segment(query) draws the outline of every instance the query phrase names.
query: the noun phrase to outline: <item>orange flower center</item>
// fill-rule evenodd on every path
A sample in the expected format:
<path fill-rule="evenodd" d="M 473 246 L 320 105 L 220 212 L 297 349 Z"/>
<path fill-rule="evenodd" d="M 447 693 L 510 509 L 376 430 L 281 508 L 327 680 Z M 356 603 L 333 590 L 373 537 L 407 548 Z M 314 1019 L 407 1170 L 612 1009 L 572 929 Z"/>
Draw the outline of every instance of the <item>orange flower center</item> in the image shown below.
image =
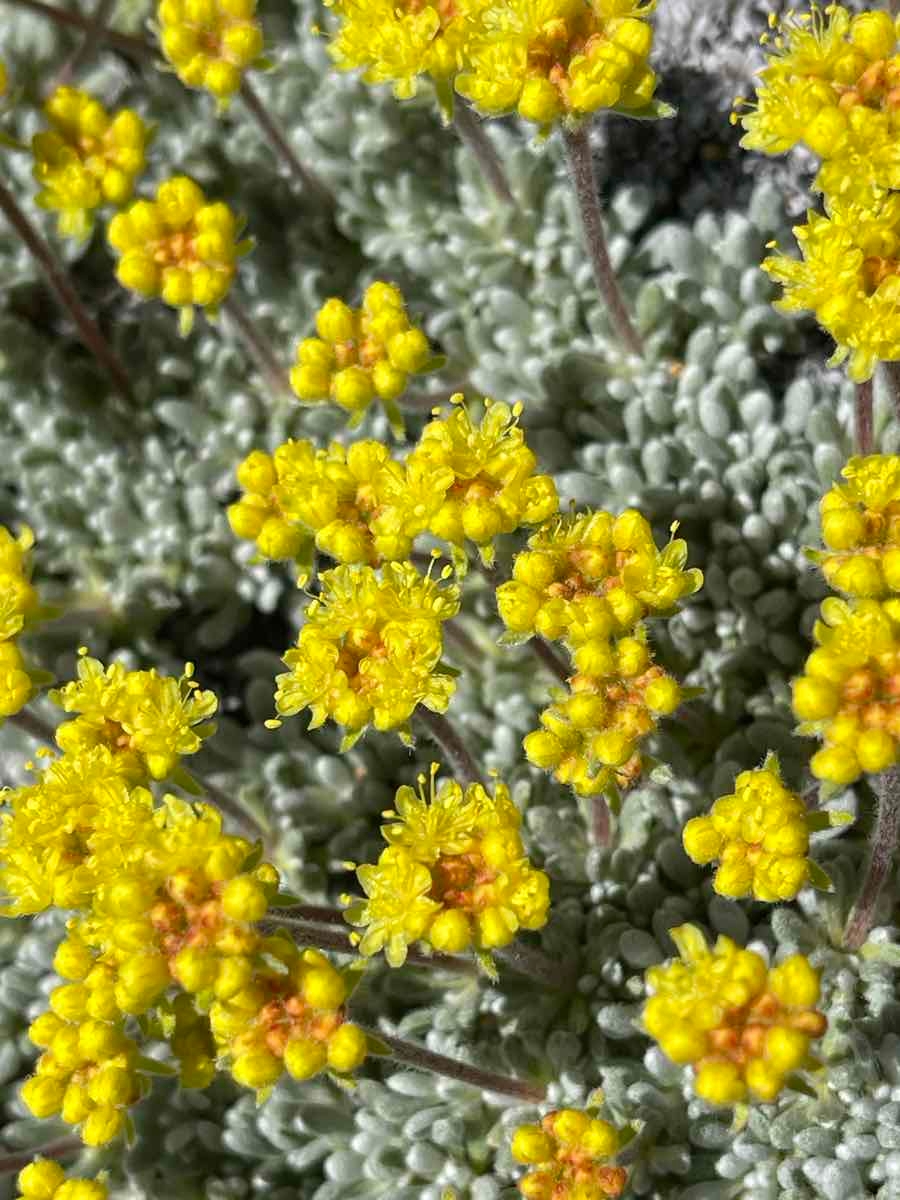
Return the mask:
<path fill-rule="evenodd" d="M 771 1028 L 780 1027 L 796 1030 L 813 1038 L 821 1036 L 827 1027 L 827 1019 L 823 1014 L 813 1010 L 792 1013 L 785 1011 L 777 997 L 766 991 L 747 1005 L 727 1010 L 722 1025 L 710 1031 L 708 1035 L 713 1052 L 699 1060 L 695 1066 L 699 1069 L 704 1063 L 730 1061 L 742 1069 L 752 1059 L 761 1057 L 764 1053 L 767 1034 Z"/>

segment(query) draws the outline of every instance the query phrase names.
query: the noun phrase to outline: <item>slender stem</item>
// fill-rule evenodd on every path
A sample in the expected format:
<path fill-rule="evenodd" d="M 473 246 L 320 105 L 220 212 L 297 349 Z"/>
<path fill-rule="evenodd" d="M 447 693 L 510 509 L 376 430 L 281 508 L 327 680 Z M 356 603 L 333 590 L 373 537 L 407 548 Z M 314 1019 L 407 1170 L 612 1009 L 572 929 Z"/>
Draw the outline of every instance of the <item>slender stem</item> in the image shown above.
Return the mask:
<path fill-rule="evenodd" d="M 600 795 L 589 798 L 589 808 L 591 819 L 591 835 L 595 845 L 607 849 L 612 843 L 612 827 L 610 809 L 607 801 L 604 796 Z"/>
<path fill-rule="evenodd" d="M 579 207 L 587 247 L 597 286 L 606 305 L 612 323 L 620 339 L 629 352 L 636 355 L 643 355 L 643 342 L 633 324 L 621 292 L 609 254 L 603 224 L 587 124 L 583 123 L 574 129 L 563 127 L 563 136 L 570 173 Z"/>
<path fill-rule="evenodd" d="M 538 636 L 533 636 L 528 643 L 532 653 L 562 682 L 567 683 L 572 672 L 564 660 L 547 641 Z"/>
<path fill-rule="evenodd" d="M 886 383 L 894 406 L 895 415 L 900 419 L 900 361 L 883 361 L 881 365 Z M 897 0 L 898 6 L 900 6 L 900 0 Z"/>
<path fill-rule="evenodd" d="M 11 716 L 9 720 L 37 741 L 42 741 L 55 748 L 56 744 L 54 729 L 40 717 L 26 708 Z"/>
<path fill-rule="evenodd" d="M 307 922 L 336 925 L 346 930 L 344 914 L 341 909 L 329 906 L 297 904 L 283 909 L 279 908 L 269 910 L 267 916 L 274 918 L 285 918 L 289 920 L 297 919 Z"/>
<path fill-rule="evenodd" d="M 513 208 L 517 208 L 503 165 L 493 143 L 486 133 L 483 122 L 466 102 L 459 97 L 455 97 L 453 123 L 459 138 L 473 155 L 486 181 L 497 198 L 503 203 Z"/>
<path fill-rule="evenodd" d="M 335 199 L 332 193 L 320 179 L 307 167 L 302 164 L 288 142 L 282 130 L 268 111 L 257 93 L 245 75 L 241 88 L 240 95 L 251 114 L 278 157 L 282 159 L 292 177 L 329 213 L 333 213 L 335 206 Z"/>
<path fill-rule="evenodd" d="M 252 813 L 243 807 L 239 802 L 220 788 L 196 772 L 192 772 L 193 776 L 200 785 L 213 805 L 246 831 L 250 831 L 255 834 L 267 831 L 262 822 Z"/>
<path fill-rule="evenodd" d="M 241 336 L 248 351 L 270 387 L 277 393 L 283 395 L 292 395 L 287 373 L 279 362 L 273 347 L 235 295 L 231 294 L 224 300 L 223 309 Z"/>
<path fill-rule="evenodd" d="M 358 953 L 348 933 L 314 923 L 296 919 L 277 910 L 267 913 L 261 924 L 264 928 L 284 928 L 290 930 L 294 938 L 298 943 L 356 957 Z M 427 953 L 410 946 L 407 952 L 407 964 L 445 970 L 461 974 L 478 975 L 478 966 L 473 960 L 436 953 Z"/>
<path fill-rule="evenodd" d="M 857 450 L 860 455 L 867 455 L 872 453 L 873 445 L 873 400 L 874 392 L 872 379 L 856 384 L 855 407 L 855 437 Z"/>
<path fill-rule="evenodd" d="M 426 728 L 431 738 L 446 758 L 447 762 L 462 783 L 484 783 L 481 774 L 465 743 L 446 717 L 421 705 L 415 710 L 415 715 Z"/>
<path fill-rule="evenodd" d="M 843 943 L 847 949 L 856 950 L 864 943 L 875 922 L 876 907 L 883 886 L 892 866 L 900 837 L 900 767 L 893 767 L 878 776 L 876 820 L 871 842 L 871 855 L 861 889 L 849 917 L 844 933 Z"/>
<path fill-rule="evenodd" d="M 57 8 L 40 0 L 5 0 L 5 2 L 29 11 L 65 26 L 87 32 L 96 27 L 92 17 Z M 143 39 L 113 31 L 104 26 L 98 32 L 103 41 L 108 43 L 113 47 L 138 59 L 152 58 L 157 53 L 151 43 Z"/>
<path fill-rule="evenodd" d="M 80 1149 L 82 1144 L 78 1138 L 66 1137 L 38 1146 L 6 1155 L 0 1156 L 0 1176 L 16 1173 L 39 1157 L 46 1159 L 64 1158 L 74 1154 Z"/>
<path fill-rule="evenodd" d="M 95 10 L 89 20 L 89 25 L 81 42 L 59 71 L 56 80 L 57 86 L 69 83 L 90 60 L 98 44 L 103 38 L 103 33 L 115 6 L 116 0 L 98 0 Z"/>
<path fill-rule="evenodd" d="M 505 948 L 493 952 L 496 960 L 504 966 L 550 989 L 566 991 L 570 990 L 576 982 L 577 963 L 561 963 L 536 948 L 524 944 L 517 940 Z"/>
<path fill-rule="evenodd" d="M 362 1027 L 365 1033 L 389 1046 L 392 1060 L 420 1069 L 433 1072 L 451 1079 L 470 1084 L 484 1091 L 508 1096 L 521 1101 L 538 1103 L 546 1099 L 545 1087 L 488 1071 L 429 1050 L 417 1044 L 381 1031 Z"/>
<path fill-rule="evenodd" d="M 82 303 L 61 263 L 49 245 L 31 224 L 6 186 L 0 180 L 0 209 L 47 275 L 50 284 L 64 308 L 68 310 L 78 330 L 82 341 L 109 375 L 121 395 L 130 402 L 132 394 L 130 381 L 123 365 Z"/>

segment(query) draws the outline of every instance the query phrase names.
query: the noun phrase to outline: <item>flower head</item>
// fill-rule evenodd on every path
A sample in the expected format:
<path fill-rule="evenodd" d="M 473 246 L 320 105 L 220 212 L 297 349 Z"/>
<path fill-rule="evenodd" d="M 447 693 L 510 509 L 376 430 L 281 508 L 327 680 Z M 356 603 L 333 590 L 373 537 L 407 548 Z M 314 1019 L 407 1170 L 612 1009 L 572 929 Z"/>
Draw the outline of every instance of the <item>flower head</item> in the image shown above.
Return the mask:
<path fill-rule="evenodd" d="M 660 717 L 673 713 L 683 700 L 679 684 L 653 661 L 645 632 L 639 628 L 634 636 L 623 637 L 612 643 L 599 640 L 584 643 L 574 654 L 576 672 L 569 681 L 569 691 L 557 691 L 553 703 L 541 713 L 541 729 L 529 733 L 522 742 L 529 762 L 552 773 L 559 782 L 570 786 L 581 796 L 607 794 L 615 804 L 619 793 L 632 785 L 644 769 L 640 744 L 656 727 Z"/>
<path fill-rule="evenodd" d="M 408 458 L 409 466 L 435 475 L 448 470 L 453 473 L 441 504 L 429 522 L 429 532 L 461 551 L 469 540 L 475 543 L 486 563 L 493 562 L 493 541 L 499 534 L 544 521 L 558 511 L 558 496 L 551 476 L 536 474 L 537 459 L 528 446 L 518 421 L 522 408 L 487 400 L 480 424 L 475 424 L 459 393 L 451 398 L 454 407 L 447 416 L 437 411 Z"/>
<path fill-rule="evenodd" d="M 33 532 L 27 527 L 22 527 L 16 539 L 5 526 L 0 525 L 0 641 L 7 641 L 14 637 L 39 616 L 41 611 L 37 593 L 31 582 L 31 552 L 34 542 Z"/>
<path fill-rule="evenodd" d="M 187 87 L 207 89 L 220 103 L 225 103 L 239 90 L 245 71 L 261 60 L 263 48 L 263 33 L 255 17 L 256 0 L 159 0 L 157 11 L 161 49 L 178 77 Z"/>
<path fill-rule="evenodd" d="M 651 994 L 643 1010 L 643 1027 L 674 1063 L 693 1065 L 696 1094 L 715 1105 L 734 1105 L 749 1096 L 770 1103 L 786 1085 L 786 1076 L 807 1064 L 811 1041 L 826 1032 L 826 1017 L 814 1008 L 819 998 L 819 974 L 804 955 L 795 954 L 771 969 L 759 954 L 742 948 L 729 938 L 721 935 L 711 950 L 699 929 L 686 924 L 669 931 L 681 958 L 648 970 L 645 978 Z"/>
<path fill-rule="evenodd" d="M 870 455 L 851 458 L 842 471 L 845 483 L 833 486 L 825 495 L 820 504 L 823 539 L 827 550 L 815 556 L 829 585 L 849 595 L 877 597 L 900 593 L 900 455 Z"/>
<path fill-rule="evenodd" d="M 531 1168 L 517 1185 L 525 1200 L 612 1200 L 622 1194 L 627 1182 L 627 1170 L 610 1164 L 620 1145 L 620 1134 L 611 1124 L 579 1110 L 563 1109 L 546 1114 L 538 1125 L 522 1125 L 516 1129 L 511 1146 L 513 1158 Z"/>
<path fill-rule="evenodd" d="M 276 706 L 279 715 L 293 715 L 308 706 L 311 710 L 310 728 L 317 728 L 330 718 L 346 728 L 345 747 L 353 744 L 371 723 L 377 730 L 397 729 L 402 738 L 409 738 L 409 719 L 418 703 L 437 712 L 445 711 L 456 685 L 451 677 L 439 669 L 443 643 L 441 625 L 458 611 L 460 593 L 455 585 L 443 587 L 429 576 L 421 576 L 411 562 L 385 564 L 380 575 L 369 566 L 342 566 L 321 575 L 321 595 L 310 603 L 297 645 L 283 657 L 290 671 L 277 677 Z"/>
<path fill-rule="evenodd" d="M 538 929 L 545 923 L 549 902 L 549 882 L 545 874 L 530 865 L 519 835 L 520 816 L 504 785 L 497 783 L 492 796 L 480 783 L 464 788 L 446 779 L 436 789 L 437 764 L 433 764 L 427 793 L 425 776 L 420 776 L 418 793 L 406 786 L 397 792 L 397 810 L 385 813 L 390 822 L 381 829 L 389 845 L 376 864 L 361 865 L 356 871 L 366 899 L 345 898 L 347 922 L 364 930 L 363 936 L 355 935 L 364 956 L 384 951 L 390 966 L 402 966 L 410 944 L 420 939 L 439 951 L 457 954 L 473 945 L 484 951 L 511 943 L 519 928 Z"/>
<path fill-rule="evenodd" d="M 84 239 L 91 231 L 94 210 L 107 204 L 121 206 L 131 198 L 135 180 L 145 168 L 150 131 L 134 110 L 126 108 L 110 115 L 101 103 L 85 91 L 65 86 L 55 89 L 45 103 L 44 112 L 50 128 L 33 136 L 32 145 L 34 179 L 42 186 L 35 201 L 42 207 L 59 213 L 58 225 L 61 235 Z"/>
<path fill-rule="evenodd" d="M 208 202 L 199 186 L 185 176 L 176 176 L 160 184 L 154 201 L 140 200 L 112 219 L 108 229 L 108 241 L 120 257 L 116 273 L 121 285 L 145 298 L 159 297 L 167 304 L 180 309 L 182 331 L 189 331 L 195 305 L 214 315 L 229 290 L 236 272 L 238 258 L 250 249 L 251 242 L 237 241 L 242 223 L 223 202 Z"/>
<path fill-rule="evenodd" d="M 809 815 L 802 799 L 783 786 L 777 759 L 771 755 L 762 769 L 746 771 L 737 776 L 734 793 L 715 800 L 709 815 L 692 818 L 683 829 L 683 843 L 688 856 L 696 863 L 719 862 L 714 879 L 714 888 L 721 895 L 738 898 L 750 895 L 757 900 L 775 902 L 793 899 L 809 880 Z"/>
<path fill-rule="evenodd" d="M 799 731 L 820 736 L 826 745 L 814 755 L 809 766 L 818 779 L 840 786 L 855 782 L 864 772 L 879 773 L 900 760 L 900 608 L 897 601 L 860 600 L 855 605 L 830 597 L 821 606 L 822 619 L 816 623 L 814 634 L 818 644 L 806 661 L 804 673 L 793 681 L 793 710 L 802 723 Z"/>
<path fill-rule="evenodd" d="M 180 678 L 159 675 L 156 670 L 127 671 L 119 662 L 104 668 L 102 663 L 82 653 L 77 665 L 78 679 L 52 691 L 49 697 L 67 712 L 80 714 L 75 720 L 61 725 L 57 731 L 57 743 L 69 755 L 97 746 L 107 746 L 113 753 L 123 755 L 140 776 L 163 779 L 174 770 L 180 756 L 195 753 L 216 727 L 209 723 L 219 704 L 213 692 L 201 690 L 193 677 L 193 664 L 187 664 Z"/>
<path fill-rule="evenodd" d="M 69 1179 L 60 1164 L 51 1159 L 36 1159 L 19 1173 L 17 1181 L 20 1194 L 19 1200 L 107 1200 L 108 1192 L 106 1184 L 100 1180 L 92 1180 L 77 1178 Z"/>
<path fill-rule="evenodd" d="M 515 556 L 512 579 L 497 588 L 498 609 L 513 641 L 538 634 L 552 640 L 563 639 L 570 647 L 631 630 L 644 615 L 671 612 L 679 600 L 698 591 L 704 578 L 698 569 L 685 569 L 688 550 L 684 539 L 672 539 L 661 551 L 657 548 L 649 522 L 636 510 L 627 510 L 618 517 L 601 510 L 557 518 L 540 529 L 529 539 L 528 550 Z"/>
<path fill-rule="evenodd" d="M 565 117 L 578 118 L 605 108 L 632 113 L 650 108 L 658 80 L 648 62 L 654 34 L 647 20 L 655 4 L 638 0 L 512 0 L 502 4 L 489 4 L 480 17 L 467 48 L 468 63 L 457 79 L 456 88 L 486 114 L 494 116 L 514 112 L 546 128 Z"/>
<path fill-rule="evenodd" d="M 756 104 L 732 118 L 746 130 L 741 146 L 770 154 L 782 153 L 801 142 L 824 161 L 813 186 L 830 197 L 867 203 L 886 189 L 900 188 L 900 167 L 895 148 L 900 119 L 900 55 L 894 21 L 887 12 L 871 11 L 853 15 L 840 4 L 829 4 L 824 10 L 814 4 L 809 12 L 798 14 L 791 10 L 782 21 L 773 40 L 767 33 L 762 40 L 771 47 L 758 90 Z"/>
<path fill-rule="evenodd" d="M 396 402 L 406 389 L 409 376 L 429 372 L 441 365 L 441 360 L 435 357 L 423 331 L 410 323 L 401 292 L 391 284 L 376 281 L 366 290 L 361 309 L 354 310 L 338 298 L 328 299 L 316 316 L 317 337 L 302 340 L 297 347 L 297 363 L 290 372 L 291 387 L 304 404 L 336 403 L 349 414 L 351 428 L 358 424 L 373 401 L 381 399 L 395 432 L 402 433 L 403 425 Z"/>
<path fill-rule="evenodd" d="M 784 311 L 813 310 L 818 321 L 838 345 L 828 365 L 839 364 L 849 357 L 849 376 L 857 382 L 870 379 L 879 360 L 891 361 L 900 359 L 900 318 L 897 301 L 900 296 L 900 195 L 893 194 L 867 207 L 831 202 L 827 217 L 810 211 L 807 224 L 793 228 L 803 256 L 799 261 L 780 254 L 763 260 L 763 269 L 785 289 L 776 307 Z"/>

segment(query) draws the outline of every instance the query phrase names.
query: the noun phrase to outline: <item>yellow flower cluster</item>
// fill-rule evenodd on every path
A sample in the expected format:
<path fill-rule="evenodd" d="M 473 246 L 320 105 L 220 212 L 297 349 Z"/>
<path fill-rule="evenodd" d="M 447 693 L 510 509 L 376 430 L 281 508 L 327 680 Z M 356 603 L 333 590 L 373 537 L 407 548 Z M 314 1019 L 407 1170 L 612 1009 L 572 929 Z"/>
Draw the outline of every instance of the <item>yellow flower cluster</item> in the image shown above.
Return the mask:
<path fill-rule="evenodd" d="M 894 18 L 884 11 L 869 11 L 853 15 L 842 5 L 830 4 L 823 10 L 815 4 L 808 13 L 789 12 L 777 30 L 766 67 L 762 70 L 756 105 L 732 120 L 740 122 L 746 131 L 741 146 L 769 154 L 780 154 L 801 142 L 823 161 L 813 187 L 830 197 L 869 203 L 882 190 L 900 188 L 900 166 L 894 149 L 900 128 L 900 50 Z"/>
<path fill-rule="evenodd" d="M 512 579 L 497 589 L 498 610 L 513 642 L 538 634 L 550 640 L 562 640 L 572 649 L 588 641 L 631 630 L 645 615 L 671 612 L 679 601 L 697 591 L 702 584 L 702 572 L 685 568 L 688 547 L 683 539 L 672 539 L 661 552 L 657 547 L 648 521 L 636 510 L 627 510 L 617 517 L 602 510 L 561 517 L 538 530 L 528 541 L 529 549 L 515 556 Z"/>
<path fill-rule="evenodd" d="M 828 216 L 809 212 L 807 224 L 794 228 L 802 254 L 800 261 L 780 254 L 766 259 L 762 265 L 771 278 L 784 286 L 784 295 L 775 305 L 783 311 L 811 310 L 838 346 L 828 364 L 837 365 L 849 357 L 849 375 L 855 382 L 870 379 L 879 360 L 893 361 L 900 358 L 900 317 L 897 312 L 900 295 L 900 194 L 892 193 L 863 207 L 838 200 L 830 201 Z"/>
<path fill-rule="evenodd" d="M 879 598 L 900 593 L 900 455 L 871 455 L 851 458 L 841 472 L 845 482 L 830 489 L 821 500 L 820 509 L 825 552 L 814 555 L 830 587 L 851 596 Z"/>
<path fill-rule="evenodd" d="M 20 1194 L 19 1200 L 107 1200 L 108 1190 L 105 1184 L 98 1180 L 68 1179 L 62 1167 L 55 1161 L 38 1159 L 27 1166 L 19 1173 L 17 1181 Z"/>
<path fill-rule="evenodd" d="M 579 1110 L 563 1109 L 546 1114 L 539 1124 L 518 1126 L 512 1139 L 511 1151 L 515 1160 L 532 1168 L 518 1183 L 519 1190 L 526 1200 L 614 1200 L 622 1194 L 627 1183 L 627 1171 L 622 1167 L 609 1165 L 621 1145 L 619 1133 L 611 1124 Z"/>
<path fill-rule="evenodd" d="M 418 75 L 430 75 L 447 111 L 450 107 L 450 85 L 464 58 L 473 20 L 489 0 L 333 0 L 328 1 L 340 19 L 340 24 L 329 48 L 335 63 L 343 70 L 362 69 L 365 82 L 373 84 L 391 83 L 396 97 L 404 100 L 416 94 Z"/>
<path fill-rule="evenodd" d="M 463 789 L 458 783 L 445 779 L 435 788 L 436 764 L 432 765 L 428 794 L 424 775 L 419 778 L 419 790 L 402 786 L 396 794 L 396 810 L 384 813 L 390 822 L 381 828 L 388 845 L 375 864 L 360 865 L 356 874 L 367 898 L 344 897 L 346 921 L 365 932 L 354 936 L 364 957 L 383 951 L 390 966 L 403 966 L 409 944 L 421 940 L 439 952 L 458 953 L 473 947 L 487 951 L 510 944 L 519 928 L 534 930 L 545 925 L 549 903 L 549 879 L 529 863 L 519 834 L 520 816 L 504 784 L 497 782 L 492 795 L 478 782 Z"/>
<path fill-rule="evenodd" d="M 283 658 L 290 671 L 277 677 L 276 706 L 279 715 L 290 716 L 309 706 L 311 710 L 310 728 L 317 728 L 330 718 L 345 729 L 343 748 L 350 748 L 370 724 L 380 731 L 395 729 L 407 741 L 410 717 L 418 704 L 437 712 L 444 712 L 456 687 L 453 678 L 441 669 L 442 624 L 459 610 L 459 589 L 455 584 L 442 587 L 438 581 L 420 574 L 410 562 L 386 563 L 379 573 L 369 566 L 341 566 L 320 575 L 321 595 L 309 603 L 296 645 Z"/>
<path fill-rule="evenodd" d="M 608 642 L 598 639 L 580 646 L 574 656 L 576 672 L 569 681 L 569 690 L 555 692 L 554 703 L 540 714 L 542 728 L 527 734 L 523 743 L 527 759 L 582 796 L 607 794 L 613 802 L 637 779 L 644 767 L 639 743 L 655 728 L 660 717 L 672 714 L 684 699 L 679 684 L 652 660 L 645 632 L 639 628 L 636 634 Z"/>
<path fill-rule="evenodd" d="M 777 759 L 770 755 L 762 769 L 746 771 L 737 776 L 734 793 L 717 799 L 709 814 L 691 819 L 683 830 L 684 848 L 690 858 L 699 865 L 719 861 L 714 878 L 714 888 L 720 894 L 734 899 L 750 895 L 757 900 L 775 902 L 793 899 L 809 881 L 809 814 L 803 800 L 783 785 Z"/>
<path fill-rule="evenodd" d="M 236 535 L 254 541 L 263 558 L 300 560 L 298 582 L 305 585 L 309 576 L 313 547 L 341 563 L 374 565 L 409 558 L 414 538 L 425 530 L 453 479 L 450 469 L 432 470 L 414 462 L 404 464 L 393 460 L 384 444 L 366 439 L 347 447 L 335 442 L 320 451 L 309 441 L 288 441 L 270 455 L 255 449 L 238 468 L 237 477 L 246 494 L 228 509 L 229 522 Z"/>
<path fill-rule="evenodd" d="M 900 760 L 900 601 L 864 599 L 853 604 L 830 597 L 821 606 L 822 619 L 816 623 L 814 634 L 818 644 L 806 661 L 803 674 L 793 681 L 793 709 L 801 723 L 800 732 L 818 735 L 824 740 L 825 746 L 813 756 L 810 765 L 815 777 L 839 786 L 853 783 L 863 772 L 880 773 Z"/>
<path fill-rule="evenodd" d="M 121 206 L 131 198 L 135 180 L 145 167 L 150 131 L 134 110 L 126 108 L 110 115 L 100 102 L 84 91 L 62 85 L 55 89 L 44 104 L 44 113 L 51 128 L 34 135 L 31 148 L 34 161 L 33 174 L 41 189 L 36 198 L 38 206 L 59 213 L 58 228 L 62 235 L 83 239 L 91 232 L 94 210 L 106 204 Z"/>
<path fill-rule="evenodd" d="M 819 975 L 804 955 L 795 954 L 771 969 L 760 955 L 740 947 L 728 937 L 720 936 L 711 950 L 698 928 L 686 924 L 669 931 L 681 958 L 646 971 L 646 982 L 651 994 L 643 1010 L 643 1027 L 674 1063 L 693 1065 L 696 1094 L 712 1104 L 728 1106 L 744 1101 L 748 1096 L 771 1103 L 786 1085 L 789 1074 L 809 1064 L 810 1041 L 822 1036 L 827 1026 L 826 1017 L 815 1009 L 820 994 Z"/>
<path fill-rule="evenodd" d="M 116 273 L 120 284 L 146 298 L 159 297 L 167 304 L 180 309 L 182 332 L 189 332 L 195 305 L 214 315 L 229 290 L 236 272 L 237 260 L 251 248 L 250 241 L 238 241 L 242 223 L 223 202 L 208 202 L 199 186 L 186 176 L 176 176 L 158 185 L 155 200 L 139 200 L 113 218 L 108 228 L 108 242 L 120 257 Z"/>
<path fill-rule="evenodd" d="M 188 87 L 206 89 L 221 103 L 226 103 L 240 88 L 245 71 L 260 61 L 263 49 L 263 33 L 255 17 L 256 0 L 160 0 L 157 9 L 160 43 L 163 53 L 180 80 Z"/>
<path fill-rule="evenodd" d="M 654 35 L 647 19 L 654 9 L 653 0 L 507 0 L 486 4 L 466 48 L 466 64 L 456 80 L 457 90 L 485 113 L 494 116 L 513 112 L 545 128 L 565 117 L 580 118 L 604 108 L 640 115 L 651 107 L 657 80 L 648 60 Z"/>
<path fill-rule="evenodd" d="M 366 290 L 361 308 L 355 311 L 338 298 L 329 299 L 316 315 L 316 330 L 319 336 L 302 340 L 297 346 L 297 363 L 290 372 L 291 385 L 297 397 L 305 404 L 336 403 L 349 414 L 351 428 L 358 424 L 375 398 L 381 399 L 393 428 L 402 435 L 403 425 L 396 402 L 406 389 L 409 375 L 426 373 L 437 368 L 442 361 L 433 354 L 424 332 L 409 322 L 402 293 L 392 284 L 377 281 Z"/>
<path fill-rule="evenodd" d="M 0 526 L 0 721 L 20 711 L 31 699 L 42 676 L 39 672 L 29 671 L 16 640 L 25 628 L 39 618 L 44 610 L 40 606 L 37 593 L 30 581 L 31 572 L 30 551 L 34 542 L 32 531 L 24 526 L 16 539 L 4 526 Z"/>

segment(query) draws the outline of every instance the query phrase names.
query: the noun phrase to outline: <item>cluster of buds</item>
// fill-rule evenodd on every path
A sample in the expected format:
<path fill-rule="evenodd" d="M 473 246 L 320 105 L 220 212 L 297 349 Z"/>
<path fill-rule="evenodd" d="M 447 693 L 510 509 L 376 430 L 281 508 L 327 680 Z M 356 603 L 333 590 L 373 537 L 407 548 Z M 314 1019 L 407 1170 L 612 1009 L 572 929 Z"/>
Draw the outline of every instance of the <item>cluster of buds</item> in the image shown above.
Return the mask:
<path fill-rule="evenodd" d="M 578 1110 L 563 1109 L 548 1113 L 539 1124 L 519 1125 L 512 1139 L 511 1152 L 515 1160 L 531 1168 L 518 1182 L 519 1191 L 528 1200 L 613 1200 L 622 1195 L 627 1183 L 627 1170 L 611 1163 L 622 1142 L 620 1132 L 608 1122 Z"/>
<path fill-rule="evenodd" d="M 18 1175 L 17 1182 L 20 1195 L 19 1200 L 107 1200 L 108 1190 L 105 1183 L 100 1180 L 90 1180 L 78 1178 L 68 1179 L 62 1167 L 54 1160 L 38 1159 L 24 1168 Z"/>
<path fill-rule="evenodd" d="M 206 89 L 223 106 L 239 90 L 246 70 L 260 64 L 263 48 L 263 33 L 255 16 L 256 0 L 160 0 L 157 9 L 160 45 L 164 55 L 181 81 L 188 87 Z"/>
<path fill-rule="evenodd" d="M 16 539 L 4 526 L 0 526 L 0 720 L 18 713 L 29 701 L 44 678 L 43 673 L 27 667 L 17 641 L 21 633 L 48 611 L 41 606 L 35 589 L 31 583 L 31 568 L 30 553 L 34 540 L 30 529 L 23 527 Z"/>
<path fill-rule="evenodd" d="M 441 365 L 442 360 L 434 355 L 423 331 L 410 323 L 402 294 L 391 284 L 376 281 L 366 290 L 361 308 L 354 310 L 338 298 L 328 299 L 316 316 L 317 337 L 302 340 L 297 346 L 297 363 L 290 372 L 291 385 L 298 399 L 305 404 L 336 403 L 348 413 L 351 427 L 358 424 L 376 397 L 382 401 L 393 426 L 402 435 L 403 424 L 395 401 L 406 391 L 409 376 L 427 373 Z"/>
<path fill-rule="evenodd" d="M 113 218 L 108 229 L 108 241 L 120 258 L 116 273 L 121 285 L 145 298 L 160 297 L 166 304 L 179 309 L 182 333 L 190 331 L 195 305 L 213 316 L 230 289 L 236 270 L 238 259 L 251 248 L 250 241 L 238 241 L 242 223 L 224 202 L 208 202 L 200 187 L 186 176 L 176 176 L 159 184 L 154 200 L 139 200 Z"/>
<path fill-rule="evenodd" d="M 546 923 L 549 901 L 549 879 L 529 863 L 519 834 L 520 816 L 504 784 L 496 782 L 493 795 L 477 782 L 464 789 L 456 782 L 445 780 L 435 789 L 436 764 L 432 765 L 428 795 L 424 775 L 419 778 L 419 791 L 404 786 L 397 791 L 396 810 L 384 813 L 390 822 L 381 828 L 388 845 L 375 864 L 360 865 L 356 874 L 367 898 L 344 897 L 346 921 L 365 932 L 353 935 L 364 957 L 383 951 L 391 967 L 403 965 L 410 943 L 421 941 L 439 952 L 459 953 L 472 948 L 485 952 L 510 944 L 519 929 L 536 930 Z"/>
<path fill-rule="evenodd" d="M 714 1105 L 735 1105 L 750 1096 L 769 1103 L 780 1093 L 789 1074 L 810 1064 L 810 1043 L 826 1031 L 826 1017 L 815 1009 L 820 993 L 819 974 L 801 953 L 791 956 L 775 967 L 769 967 L 764 958 L 721 935 L 711 950 L 699 929 L 685 924 L 669 931 L 681 958 L 647 970 L 646 981 L 650 994 L 643 1011 L 643 1027 L 674 1063 L 692 1065 L 697 1095 Z"/>
<path fill-rule="evenodd" d="M 881 598 L 900 594 L 900 455 L 871 455 L 851 458 L 841 471 L 845 483 L 834 485 L 820 501 L 822 536 L 826 549 L 814 555 L 828 584 L 848 596 Z"/>
<path fill-rule="evenodd" d="M 55 89 L 44 104 L 44 113 L 50 128 L 34 135 L 32 140 L 33 174 L 41 189 L 36 198 L 38 206 L 58 213 L 58 227 L 61 235 L 83 239 L 91 232 L 94 211 L 105 205 L 122 206 L 130 199 L 136 178 L 144 171 L 150 130 L 134 110 L 126 108 L 110 115 L 100 102 L 82 90 L 62 86 Z"/>

